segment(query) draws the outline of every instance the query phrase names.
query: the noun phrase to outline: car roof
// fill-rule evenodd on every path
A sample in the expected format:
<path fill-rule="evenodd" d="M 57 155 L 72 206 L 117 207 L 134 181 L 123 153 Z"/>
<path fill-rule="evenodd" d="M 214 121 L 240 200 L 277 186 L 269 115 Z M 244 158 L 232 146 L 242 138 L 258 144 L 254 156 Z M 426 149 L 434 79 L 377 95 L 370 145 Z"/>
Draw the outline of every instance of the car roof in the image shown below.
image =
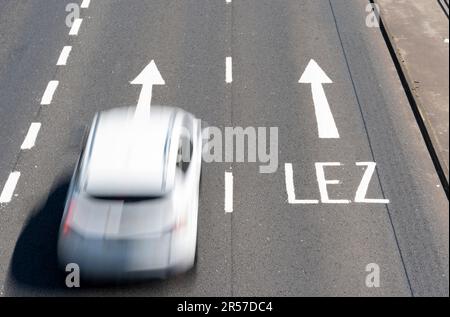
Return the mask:
<path fill-rule="evenodd" d="M 147 196 L 161 196 L 170 190 L 170 184 L 167 180 L 167 175 L 169 151 L 177 109 L 168 107 L 160 107 L 152 106 L 149 118 L 135 118 L 135 107 L 113 109 L 99 113 L 95 121 L 87 155 L 85 191 L 89 194 L 95 196 L 119 196 L 124 197 Z"/>

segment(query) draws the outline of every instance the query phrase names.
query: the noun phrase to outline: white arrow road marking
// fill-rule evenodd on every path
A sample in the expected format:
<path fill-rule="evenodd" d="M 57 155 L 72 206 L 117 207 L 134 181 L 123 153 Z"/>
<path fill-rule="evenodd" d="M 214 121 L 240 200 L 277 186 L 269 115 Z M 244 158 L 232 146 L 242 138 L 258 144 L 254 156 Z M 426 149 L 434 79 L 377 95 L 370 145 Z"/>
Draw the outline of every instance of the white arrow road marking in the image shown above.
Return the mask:
<path fill-rule="evenodd" d="M 81 4 L 81 8 L 88 8 L 90 4 L 90 0 L 83 0 Z"/>
<path fill-rule="evenodd" d="M 131 84 L 136 85 L 142 85 L 142 88 L 137 105 L 135 114 L 135 118 L 141 117 L 144 118 L 145 114 L 149 114 L 151 105 L 153 85 L 165 85 L 165 82 L 160 73 L 153 59 L 132 82 L 131 80 Z"/>
<path fill-rule="evenodd" d="M 78 19 L 75 19 L 69 32 L 69 35 L 75 36 L 79 34 L 78 33 L 80 27 L 83 20 L 80 18 L 76 18 Z"/>
<path fill-rule="evenodd" d="M 339 133 L 334 120 L 330 107 L 323 88 L 323 84 L 332 83 L 332 81 L 325 73 L 315 61 L 312 58 L 298 82 L 301 83 L 311 84 L 312 93 L 316 116 L 318 127 L 319 138 L 340 138 Z"/>
<path fill-rule="evenodd" d="M 72 49 L 72 46 L 64 46 L 60 54 L 59 58 L 57 62 L 57 66 L 65 66 L 67 62 L 69 55 Z"/>
<path fill-rule="evenodd" d="M 30 149 L 34 147 L 37 136 L 39 131 L 41 127 L 41 123 L 39 123 L 33 122 L 30 126 L 30 127 L 26 136 L 21 146 L 21 149 L 24 150 Z"/>
<path fill-rule="evenodd" d="M 11 200 L 16 186 L 20 176 L 20 172 L 15 171 L 15 172 L 10 173 L 6 183 L 5 184 L 0 196 L 0 203 L 9 203 Z"/>
<path fill-rule="evenodd" d="M 53 97 L 54 94 L 59 84 L 59 81 L 50 81 L 48 84 L 41 100 L 41 105 L 50 105 L 52 101 Z"/>
<path fill-rule="evenodd" d="M 225 207 L 224 209 L 226 213 L 232 213 L 233 211 L 233 176 L 232 172 L 225 172 Z"/>

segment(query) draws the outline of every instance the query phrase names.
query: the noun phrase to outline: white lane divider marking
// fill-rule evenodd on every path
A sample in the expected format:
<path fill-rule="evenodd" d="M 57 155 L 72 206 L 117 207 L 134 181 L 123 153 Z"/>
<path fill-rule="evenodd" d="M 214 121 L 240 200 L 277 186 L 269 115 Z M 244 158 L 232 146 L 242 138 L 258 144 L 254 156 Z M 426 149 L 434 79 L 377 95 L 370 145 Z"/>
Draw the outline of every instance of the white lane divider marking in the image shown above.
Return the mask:
<path fill-rule="evenodd" d="M 226 0 L 226 3 L 231 3 L 233 1 L 231 0 Z"/>
<path fill-rule="evenodd" d="M 20 176 L 20 172 L 14 171 L 15 172 L 11 172 L 8 178 L 0 195 L 0 203 L 9 203 L 11 200 L 18 181 Z"/>
<path fill-rule="evenodd" d="M 72 49 L 72 46 L 64 46 L 60 54 L 59 58 L 57 62 L 57 66 L 65 66 L 67 62 L 69 55 Z"/>
<path fill-rule="evenodd" d="M 26 136 L 21 146 L 22 151 L 23 150 L 27 150 L 30 149 L 34 147 L 37 136 L 41 127 L 41 123 L 33 122 L 30 126 L 30 127 Z"/>
<path fill-rule="evenodd" d="M 233 79 L 232 70 L 232 57 L 226 57 L 226 83 L 232 83 Z"/>
<path fill-rule="evenodd" d="M 323 84 L 328 84 L 333 82 L 313 59 L 311 59 L 300 79 L 299 83 L 311 84 L 312 93 L 318 128 L 319 138 L 340 138 L 339 133 L 330 108 L 325 92 L 323 88 Z"/>
<path fill-rule="evenodd" d="M 318 200 L 310 199 L 296 199 L 294 183 L 293 174 L 293 168 L 292 163 L 285 163 L 285 181 L 288 198 L 288 203 L 291 204 L 318 204 L 319 202 Z"/>
<path fill-rule="evenodd" d="M 90 4 L 90 0 L 83 0 L 81 4 L 81 8 L 88 8 Z"/>
<path fill-rule="evenodd" d="M 75 36 L 79 34 L 78 33 L 80 27 L 83 20 L 84 19 L 78 18 L 76 19 L 75 19 L 69 32 L 69 35 Z"/>
<path fill-rule="evenodd" d="M 41 103 L 41 105 L 50 105 L 52 101 L 53 97 L 54 94 L 59 84 L 59 81 L 50 81 L 47 86 L 42 98 Z"/>
<path fill-rule="evenodd" d="M 233 176 L 232 172 L 225 172 L 225 207 L 224 209 L 226 213 L 232 213 L 233 211 Z"/>

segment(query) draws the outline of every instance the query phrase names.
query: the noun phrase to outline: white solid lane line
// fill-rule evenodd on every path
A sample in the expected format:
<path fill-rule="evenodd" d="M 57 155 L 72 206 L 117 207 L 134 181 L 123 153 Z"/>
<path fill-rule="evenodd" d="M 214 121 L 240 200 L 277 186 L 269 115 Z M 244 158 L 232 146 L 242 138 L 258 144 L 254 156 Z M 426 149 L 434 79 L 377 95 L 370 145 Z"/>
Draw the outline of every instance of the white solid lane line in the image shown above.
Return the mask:
<path fill-rule="evenodd" d="M 90 0 L 83 0 L 81 4 L 81 8 L 88 8 L 90 4 Z"/>
<path fill-rule="evenodd" d="M 233 1 L 231 0 L 226 0 L 226 3 L 231 3 Z"/>
<path fill-rule="evenodd" d="M 37 136 L 41 127 L 41 123 L 33 122 L 30 126 L 30 127 L 26 136 L 21 146 L 22 151 L 23 150 L 27 150 L 30 149 L 34 147 Z"/>
<path fill-rule="evenodd" d="M 233 211 L 233 174 L 230 172 L 225 172 L 225 207 L 224 209 L 226 213 L 232 213 Z"/>
<path fill-rule="evenodd" d="M 50 105 L 52 101 L 53 97 L 54 94 L 59 84 L 59 81 L 50 81 L 48 84 L 46 89 L 44 93 L 41 101 L 41 105 Z"/>
<path fill-rule="evenodd" d="M 232 57 L 226 57 L 226 83 L 232 83 L 233 79 L 232 72 Z"/>
<path fill-rule="evenodd" d="M 20 172 L 15 171 L 10 174 L 4 187 L 0 195 L 0 203 L 9 203 L 11 200 L 18 181 L 20 176 Z"/>
<path fill-rule="evenodd" d="M 70 30 L 69 35 L 73 35 L 74 36 L 78 35 L 78 32 L 80 27 L 83 20 L 84 19 L 78 18 L 76 19 L 75 19 Z"/>
<path fill-rule="evenodd" d="M 59 58 L 57 62 L 57 66 L 65 66 L 67 62 L 69 55 L 72 49 L 72 46 L 64 46 L 60 54 Z"/>

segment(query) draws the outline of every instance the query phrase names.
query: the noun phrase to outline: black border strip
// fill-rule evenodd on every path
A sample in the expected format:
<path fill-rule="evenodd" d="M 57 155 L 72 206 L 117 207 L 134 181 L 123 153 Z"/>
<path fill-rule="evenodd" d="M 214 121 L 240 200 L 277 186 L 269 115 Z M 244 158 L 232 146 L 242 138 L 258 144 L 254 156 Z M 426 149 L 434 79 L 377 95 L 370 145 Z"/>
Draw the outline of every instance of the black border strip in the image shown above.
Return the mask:
<path fill-rule="evenodd" d="M 449 17 L 449 5 L 448 0 L 437 0 L 438 2 L 438 3 L 444 12 L 444 13 L 447 17 L 448 19 Z"/>

